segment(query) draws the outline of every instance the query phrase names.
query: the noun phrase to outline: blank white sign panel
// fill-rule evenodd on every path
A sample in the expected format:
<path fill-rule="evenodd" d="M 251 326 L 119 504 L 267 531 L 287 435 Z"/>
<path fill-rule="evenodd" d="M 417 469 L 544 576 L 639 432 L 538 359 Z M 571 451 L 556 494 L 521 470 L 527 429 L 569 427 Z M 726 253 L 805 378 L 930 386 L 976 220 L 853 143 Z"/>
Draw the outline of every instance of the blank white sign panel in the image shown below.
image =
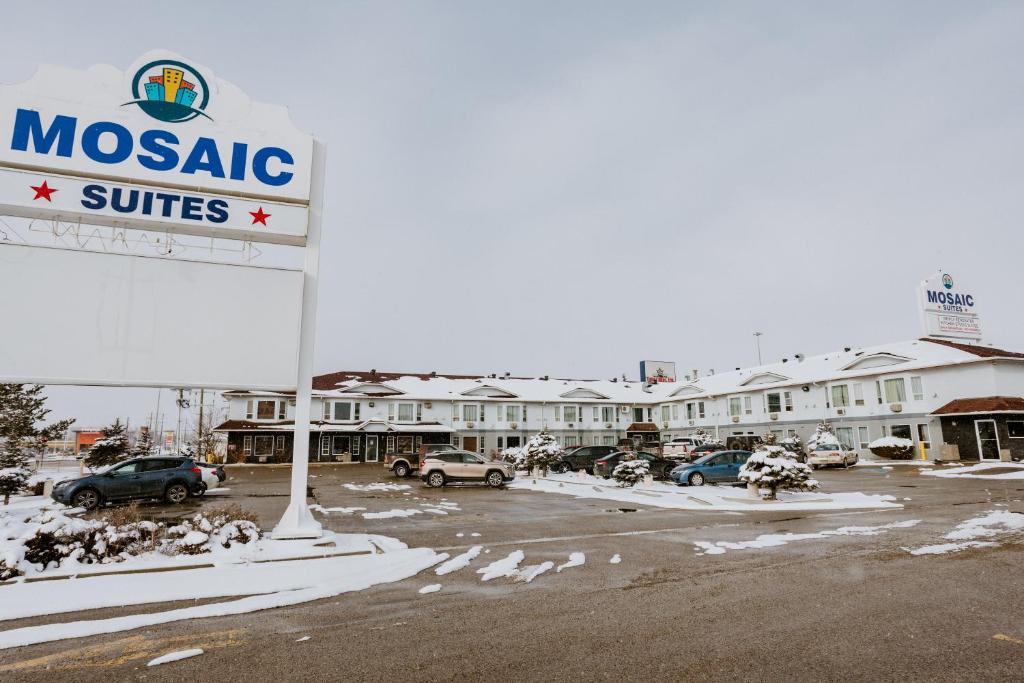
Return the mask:
<path fill-rule="evenodd" d="M 0 382 L 161 387 L 295 389 L 303 275 L 301 271 L 240 266 L 0 243 Z"/>

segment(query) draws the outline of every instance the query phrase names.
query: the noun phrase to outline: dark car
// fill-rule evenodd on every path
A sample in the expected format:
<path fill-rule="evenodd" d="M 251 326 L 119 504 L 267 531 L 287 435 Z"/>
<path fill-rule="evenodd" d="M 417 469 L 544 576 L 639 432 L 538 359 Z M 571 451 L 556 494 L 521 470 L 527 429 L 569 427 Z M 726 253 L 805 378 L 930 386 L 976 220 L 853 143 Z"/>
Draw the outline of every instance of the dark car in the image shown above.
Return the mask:
<path fill-rule="evenodd" d="M 721 444 L 716 444 L 707 443 L 696 446 L 690 453 L 690 460 L 691 462 L 710 453 L 719 452 L 726 450 L 725 446 Z"/>
<path fill-rule="evenodd" d="M 738 475 L 741 467 L 751 455 L 751 451 L 739 450 L 731 450 L 707 454 L 691 463 L 677 466 L 671 473 L 670 478 L 679 485 L 701 486 L 707 483 L 733 483 L 738 482 Z"/>
<path fill-rule="evenodd" d="M 594 462 L 599 458 L 620 451 L 616 446 L 606 445 L 596 445 L 592 446 L 581 446 L 566 451 L 562 457 L 561 461 L 554 466 L 554 471 L 561 472 L 584 470 L 588 473 L 593 473 Z"/>
<path fill-rule="evenodd" d="M 60 503 L 90 510 L 105 502 L 124 501 L 161 498 L 170 503 L 181 503 L 191 495 L 198 495 L 202 489 L 201 470 L 191 458 L 176 456 L 151 457 L 133 459 L 116 465 L 103 472 L 60 482 L 54 487 L 52 498 Z"/>
<path fill-rule="evenodd" d="M 642 459 L 648 462 L 650 474 L 656 479 L 667 479 L 671 471 L 678 466 L 678 462 L 659 457 L 648 453 L 634 453 L 637 459 Z M 598 458 L 594 464 L 594 474 L 606 478 L 610 478 L 616 466 L 626 458 L 629 453 L 620 451 Z"/>

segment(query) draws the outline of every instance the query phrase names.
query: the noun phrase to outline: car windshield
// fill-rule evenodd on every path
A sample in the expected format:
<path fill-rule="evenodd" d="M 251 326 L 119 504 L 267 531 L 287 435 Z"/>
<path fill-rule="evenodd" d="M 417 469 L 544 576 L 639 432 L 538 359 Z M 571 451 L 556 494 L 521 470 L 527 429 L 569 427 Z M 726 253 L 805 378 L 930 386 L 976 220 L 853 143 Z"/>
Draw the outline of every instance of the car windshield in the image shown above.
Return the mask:
<path fill-rule="evenodd" d="M 821 451 L 838 451 L 840 446 L 833 444 L 824 444 L 819 446 L 818 446 L 816 450 Z"/>

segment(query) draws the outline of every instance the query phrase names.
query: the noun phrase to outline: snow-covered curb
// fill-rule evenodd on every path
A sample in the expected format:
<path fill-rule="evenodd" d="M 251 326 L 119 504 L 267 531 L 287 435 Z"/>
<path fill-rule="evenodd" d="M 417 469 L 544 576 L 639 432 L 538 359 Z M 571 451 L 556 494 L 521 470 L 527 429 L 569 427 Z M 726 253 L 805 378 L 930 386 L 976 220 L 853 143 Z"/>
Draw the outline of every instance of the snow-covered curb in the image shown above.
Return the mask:
<path fill-rule="evenodd" d="M 893 496 L 868 495 L 859 492 L 823 493 L 779 492 L 777 501 L 766 501 L 749 496 L 744 488 L 708 486 L 702 487 L 681 487 L 659 482 L 628 488 L 622 488 L 598 477 L 576 474 L 552 475 L 545 478 L 524 477 L 507 484 L 510 489 L 560 494 L 672 509 L 715 511 L 749 511 L 861 509 L 902 508 Z"/>
<path fill-rule="evenodd" d="M 944 539 L 953 542 L 920 547 L 915 549 L 903 548 L 913 555 L 935 555 L 962 551 L 970 548 L 995 547 L 1000 545 L 999 541 L 1014 536 L 1019 540 L 1024 531 L 1024 514 L 1001 510 L 992 510 L 981 516 L 969 519 L 961 523 L 952 531 L 945 535 Z"/>
<path fill-rule="evenodd" d="M 1000 480 L 1024 479 L 1024 464 L 1008 462 L 986 462 L 968 466 L 964 466 L 947 469 L 921 472 L 924 475 L 945 478 L 964 478 Z M 1005 472 L 998 474 L 985 474 L 985 471 L 996 469 L 1013 469 L 1013 472 Z"/>

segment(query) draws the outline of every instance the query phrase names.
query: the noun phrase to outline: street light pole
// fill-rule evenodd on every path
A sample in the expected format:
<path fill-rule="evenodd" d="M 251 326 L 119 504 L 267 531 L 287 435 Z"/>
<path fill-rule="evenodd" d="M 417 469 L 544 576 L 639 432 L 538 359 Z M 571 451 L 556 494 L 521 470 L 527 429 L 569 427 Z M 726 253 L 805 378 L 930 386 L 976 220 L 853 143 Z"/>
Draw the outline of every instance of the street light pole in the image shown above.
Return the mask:
<path fill-rule="evenodd" d="M 760 366 L 762 364 L 762 360 L 760 344 L 760 337 L 764 333 L 755 331 L 753 335 L 755 339 L 755 343 L 757 354 L 758 365 Z"/>

